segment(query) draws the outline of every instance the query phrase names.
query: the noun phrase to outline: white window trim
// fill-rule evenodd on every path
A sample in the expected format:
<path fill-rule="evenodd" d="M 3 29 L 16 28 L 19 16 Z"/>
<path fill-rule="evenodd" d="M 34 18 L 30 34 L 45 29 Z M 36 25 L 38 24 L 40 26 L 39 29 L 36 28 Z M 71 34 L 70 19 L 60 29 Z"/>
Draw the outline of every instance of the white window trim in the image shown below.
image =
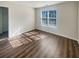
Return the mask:
<path fill-rule="evenodd" d="M 41 26 L 52 28 L 57 28 L 57 18 L 58 20 L 57 15 L 58 14 L 56 9 L 50 9 L 48 10 L 42 10 L 41 13 Z M 52 19 L 56 19 L 56 26 L 52 26 L 49 24 L 49 20 L 46 21 L 48 21 L 48 25 L 44 25 L 42 22 L 42 18 L 46 18 L 47 17 L 42 17 L 42 11 L 50 11 L 51 10 L 56 10 L 56 18 L 50 18 Z M 49 15 L 48 16 L 47 18 L 49 19 Z M 47 13 L 49 14 L 49 12 Z"/>

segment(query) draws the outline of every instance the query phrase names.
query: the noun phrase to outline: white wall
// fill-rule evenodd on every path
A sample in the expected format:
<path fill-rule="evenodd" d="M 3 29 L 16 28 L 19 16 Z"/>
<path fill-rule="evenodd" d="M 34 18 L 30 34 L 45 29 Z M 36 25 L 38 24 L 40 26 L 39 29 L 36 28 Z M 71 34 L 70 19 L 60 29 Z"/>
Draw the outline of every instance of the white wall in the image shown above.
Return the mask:
<path fill-rule="evenodd" d="M 8 7 L 9 9 L 9 37 L 11 37 L 21 34 L 21 33 L 29 31 L 34 29 L 35 28 L 34 25 L 34 9 L 30 7 L 22 6 L 24 5 L 13 4 L 6 2 L 0 2 L 0 6 Z"/>
<path fill-rule="evenodd" d="M 29 8 L 29 7 L 23 7 L 23 6 L 14 6 L 10 8 L 10 10 L 9 10 L 10 13 L 8 14 L 11 15 L 9 16 L 10 18 L 9 19 L 10 19 L 10 22 L 9 23 L 12 24 L 10 25 L 10 29 L 9 30 L 12 30 L 10 31 L 10 36 L 16 36 L 16 35 L 19 35 L 20 33 L 26 32 L 34 29 L 34 9 L 33 8 Z M 12 23 L 10 23 L 11 21 Z M 11 17 L 10 17 L 11 16 Z"/>
<path fill-rule="evenodd" d="M 35 9 L 36 13 L 35 11 L 36 16 L 35 14 L 36 18 L 36 27 L 37 29 L 45 31 L 59 35 L 69 38 L 76 40 L 78 39 L 77 36 L 78 35 L 77 32 L 77 2 L 66 2 L 59 4 L 45 7 L 41 8 L 37 8 Z M 45 9 L 49 9 L 47 8 L 55 8 L 59 11 L 57 11 L 59 16 L 57 20 L 58 20 L 58 24 L 57 28 L 50 28 L 41 26 L 40 20 L 41 22 L 40 14 L 41 10 Z"/>

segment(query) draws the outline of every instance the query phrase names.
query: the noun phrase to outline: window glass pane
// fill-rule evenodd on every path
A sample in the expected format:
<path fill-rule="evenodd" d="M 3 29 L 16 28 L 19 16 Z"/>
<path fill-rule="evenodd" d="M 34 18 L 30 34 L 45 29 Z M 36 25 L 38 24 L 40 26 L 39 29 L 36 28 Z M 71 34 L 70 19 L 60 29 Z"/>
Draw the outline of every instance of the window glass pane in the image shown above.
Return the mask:
<path fill-rule="evenodd" d="M 54 26 L 56 26 L 56 19 L 49 19 L 49 25 Z"/>
<path fill-rule="evenodd" d="M 42 24 L 44 25 L 48 25 L 48 23 L 47 18 L 42 18 Z"/>
<path fill-rule="evenodd" d="M 47 19 L 48 15 L 48 12 L 46 11 L 42 11 L 42 17 L 46 17 Z"/>
<path fill-rule="evenodd" d="M 42 25 L 55 26 L 56 26 L 56 10 L 51 10 L 47 11 L 42 11 Z M 48 14 L 48 12 L 49 12 L 49 13 Z"/>
<path fill-rule="evenodd" d="M 50 10 L 49 13 L 49 18 L 56 18 L 56 10 Z"/>

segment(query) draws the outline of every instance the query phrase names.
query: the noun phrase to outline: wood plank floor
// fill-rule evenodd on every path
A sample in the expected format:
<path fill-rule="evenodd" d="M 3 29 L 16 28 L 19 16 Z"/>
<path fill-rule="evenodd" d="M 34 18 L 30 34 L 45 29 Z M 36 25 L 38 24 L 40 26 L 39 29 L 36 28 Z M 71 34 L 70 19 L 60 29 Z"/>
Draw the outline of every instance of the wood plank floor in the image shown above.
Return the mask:
<path fill-rule="evenodd" d="M 7 39 L 0 41 L 0 58 L 79 58 L 79 46 L 77 41 L 66 38 L 52 34 L 37 30 L 32 30 L 34 31 L 30 31 L 22 34 L 13 38 Z"/>

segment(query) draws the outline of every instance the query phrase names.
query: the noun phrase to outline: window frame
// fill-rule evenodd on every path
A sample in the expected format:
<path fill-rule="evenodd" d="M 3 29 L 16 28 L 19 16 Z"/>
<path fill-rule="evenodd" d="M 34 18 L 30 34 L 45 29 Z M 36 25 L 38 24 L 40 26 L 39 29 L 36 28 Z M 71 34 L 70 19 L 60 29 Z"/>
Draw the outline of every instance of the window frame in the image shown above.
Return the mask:
<path fill-rule="evenodd" d="M 41 13 L 41 26 L 47 27 L 56 28 L 57 26 L 57 14 L 58 14 L 56 9 L 50 9 L 48 10 L 42 10 Z M 48 17 L 47 18 L 48 24 L 46 25 L 43 24 L 42 19 L 43 19 L 42 14 L 43 11 L 47 11 L 48 13 Z M 49 15 L 49 11 L 53 11 L 54 10 L 56 11 L 56 18 L 51 18 L 53 17 L 50 18 Z M 54 27 L 54 25 L 50 25 L 49 23 L 50 19 L 54 19 L 56 19 L 56 23 Z"/>
<path fill-rule="evenodd" d="M 43 11 L 41 13 L 41 25 L 47 27 L 48 25 L 49 24 L 45 25 L 43 24 L 42 19 L 47 17 L 42 17 L 42 13 Z M 47 18 L 47 23 L 48 21 L 48 16 Z M 48 10 L 43 10 L 45 11 L 46 11 Z"/>

